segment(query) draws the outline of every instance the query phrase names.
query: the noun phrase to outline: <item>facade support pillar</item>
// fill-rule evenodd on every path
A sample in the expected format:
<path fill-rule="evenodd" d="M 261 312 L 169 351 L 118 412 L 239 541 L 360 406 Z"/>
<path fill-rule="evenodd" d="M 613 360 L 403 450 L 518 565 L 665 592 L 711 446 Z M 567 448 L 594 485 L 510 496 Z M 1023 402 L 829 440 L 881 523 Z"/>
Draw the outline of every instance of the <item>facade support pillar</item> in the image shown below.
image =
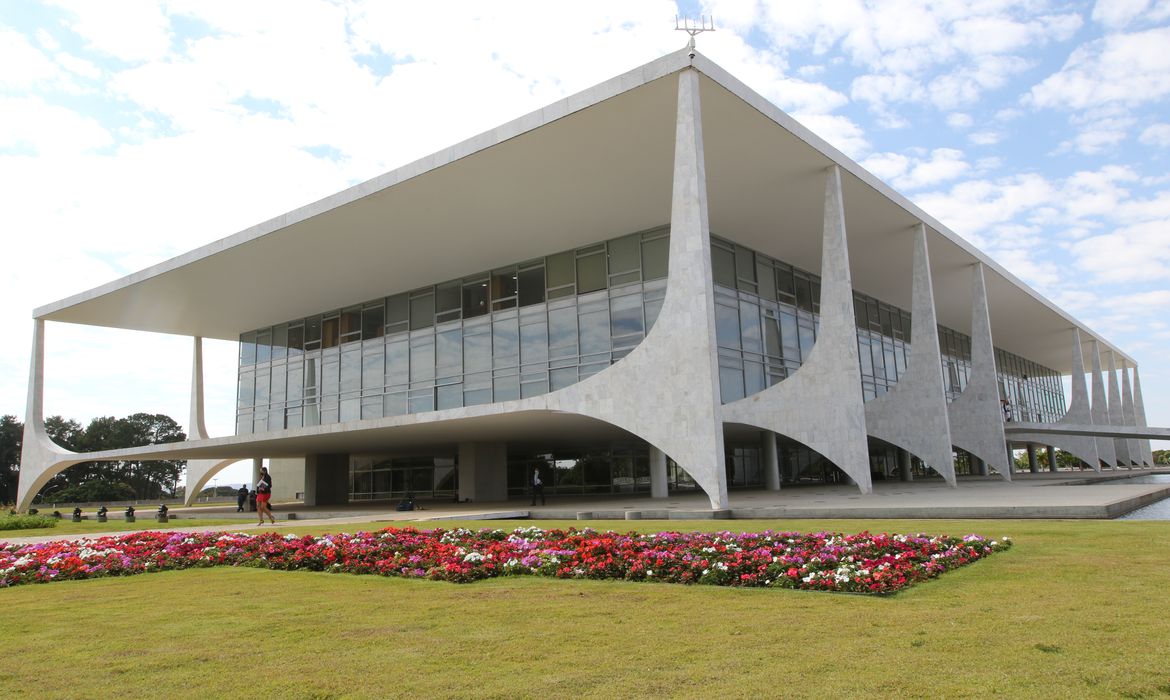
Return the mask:
<path fill-rule="evenodd" d="M 677 109 L 674 126 L 674 156 L 671 203 L 667 289 L 657 321 L 640 344 L 610 368 L 563 389 L 522 401 L 518 406 L 540 410 L 570 412 L 595 418 L 633 433 L 670 456 L 706 493 L 713 511 L 727 510 L 728 502 L 714 314 L 714 300 L 698 71 L 688 68 L 678 73 Z"/>
<path fill-rule="evenodd" d="M 1116 356 L 1111 350 L 1109 364 L 1108 382 L 1109 396 L 1108 400 L 1109 416 L 1109 424 L 1115 426 L 1122 426 L 1127 425 L 1124 416 L 1122 400 L 1117 377 Z M 1113 440 L 1118 464 L 1127 469 L 1131 467 L 1132 462 L 1127 439 L 1119 438 Z"/>
<path fill-rule="evenodd" d="M 868 434 L 912 452 L 938 473 L 952 486 L 956 485 L 950 427 L 947 418 L 947 401 L 944 387 L 940 349 L 925 225 L 920 223 L 914 228 L 912 282 L 912 318 L 919 320 L 911 324 L 911 353 L 907 368 L 894 387 L 884 394 L 865 403 L 865 425 Z"/>
<path fill-rule="evenodd" d="M 987 294 L 982 263 L 975 263 L 972 272 L 971 370 L 967 386 L 961 395 L 948 405 L 948 412 L 952 439 L 955 444 L 998 470 L 1003 479 L 1011 481 L 1011 456 L 1005 449 L 1004 418 L 1000 401 Z"/>
<path fill-rule="evenodd" d="M 913 482 L 912 457 L 910 452 L 904 449 L 898 448 L 898 455 L 900 479 L 904 482 Z"/>
<path fill-rule="evenodd" d="M 783 381 L 745 398 L 723 406 L 723 422 L 748 425 L 786 435 L 818 452 L 848 476 L 863 494 L 872 492 L 864 402 L 858 377 L 859 359 L 840 170 L 835 164 L 827 171 L 824 202 L 821 275 L 820 324 L 815 345 L 798 371 Z"/>
<path fill-rule="evenodd" d="M 1148 426 L 1145 411 L 1141 388 L 1139 373 L 1137 366 L 1133 367 L 1133 389 L 1134 411 L 1135 422 L 1137 427 L 1144 428 Z M 1147 439 L 1138 440 L 1142 463 L 1148 467 L 1153 467 L 1154 463 L 1150 441 Z"/>
<path fill-rule="evenodd" d="M 1058 467 L 1056 459 L 1056 451 L 1055 447 L 1051 445 L 1047 445 L 1047 453 L 1049 468 L 1049 472 L 1058 472 Z"/>
<path fill-rule="evenodd" d="M 22 442 L 22 449 L 16 501 L 18 511 L 26 512 L 41 489 L 54 476 L 66 468 L 85 460 L 69 458 L 77 454 L 56 446 L 45 431 L 43 409 L 44 379 L 44 338 L 45 328 L 43 319 L 34 319 L 32 350 L 30 365 L 29 385 Z"/>
<path fill-rule="evenodd" d="M 668 498 L 668 479 L 667 458 L 666 453 L 651 444 L 649 447 L 649 461 L 651 485 L 651 498 Z"/>
<path fill-rule="evenodd" d="M 1098 341 L 1093 338 L 1091 352 L 1092 374 L 1092 401 L 1091 412 L 1092 424 L 1106 426 L 1111 424 L 1110 415 L 1102 373 L 1102 366 Z M 1098 452 L 1099 462 L 1114 470 L 1117 466 L 1117 455 L 1113 438 L 1097 437 L 1095 440 Z"/>
<path fill-rule="evenodd" d="M 1072 368 L 1070 378 L 1071 398 L 1065 414 L 1056 424 L 1089 425 L 1094 423 L 1084 367 L 1083 352 L 1079 329 L 1072 327 L 1071 364 Z M 1016 439 L 1032 443 L 1051 444 L 1072 454 L 1099 473 L 1100 469 L 1100 460 L 1097 448 L 1097 439 L 1091 436 L 1069 435 L 1060 435 L 1044 436 L 1032 434 L 1015 434 Z"/>
<path fill-rule="evenodd" d="M 193 353 L 190 404 L 190 418 L 187 441 L 205 440 L 209 438 L 205 423 L 202 338 L 197 336 L 193 338 Z M 236 460 L 193 459 L 187 460 L 185 479 L 185 505 L 189 506 L 193 505 L 198 495 L 209 480 L 216 474 Z M 254 485 L 258 479 L 258 470 L 249 486 Z"/>
<path fill-rule="evenodd" d="M 765 488 L 770 491 L 781 491 L 781 478 L 779 466 L 777 443 L 777 437 L 775 433 L 765 429 L 761 432 L 762 452 L 762 463 L 765 481 Z"/>
<path fill-rule="evenodd" d="M 1036 445 L 1030 442 L 1026 444 L 1026 449 L 1029 468 L 1030 473 L 1034 474 L 1039 473 L 1039 465 L 1036 450 Z"/>
<path fill-rule="evenodd" d="M 1123 358 L 1121 362 L 1122 408 L 1124 425 L 1133 427 L 1137 426 L 1134 400 L 1131 385 L 1127 360 Z M 1143 462 L 1139 440 L 1130 438 L 1126 440 L 1127 448 L 1131 461 L 1134 465 L 1141 466 Z"/>

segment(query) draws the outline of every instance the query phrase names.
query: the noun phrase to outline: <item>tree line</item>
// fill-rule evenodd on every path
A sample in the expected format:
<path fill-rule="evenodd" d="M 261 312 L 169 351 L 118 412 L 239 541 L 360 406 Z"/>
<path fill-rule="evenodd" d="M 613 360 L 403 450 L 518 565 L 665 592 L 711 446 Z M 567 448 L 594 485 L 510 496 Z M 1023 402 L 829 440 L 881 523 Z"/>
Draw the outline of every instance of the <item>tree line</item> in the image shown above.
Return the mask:
<path fill-rule="evenodd" d="M 42 502 L 84 502 L 162 498 L 173 497 L 186 464 L 185 460 L 86 462 L 71 466 L 52 478 L 39 492 Z M 76 421 L 59 416 L 50 416 L 45 421 L 45 429 L 50 438 L 61 447 L 76 452 L 88 452 L 184 441 L 187 437 L 180 425 L 164 414 L 137 413 L 124 418 L 96 417 L 84 428 Z M 12 415 L 5 415 L 0 418 L 0 494 L 6 502 L 15 502 L 19 477 L 23 424 Z"/>

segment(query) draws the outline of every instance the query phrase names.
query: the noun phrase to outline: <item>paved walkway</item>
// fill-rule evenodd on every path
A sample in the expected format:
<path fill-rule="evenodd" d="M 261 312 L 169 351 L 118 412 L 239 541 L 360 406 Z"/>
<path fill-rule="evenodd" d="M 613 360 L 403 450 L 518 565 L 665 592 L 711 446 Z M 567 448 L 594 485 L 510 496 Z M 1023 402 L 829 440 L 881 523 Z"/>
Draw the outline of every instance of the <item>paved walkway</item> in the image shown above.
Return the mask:
<path fill-rule="evenodd" d="M 643 495 L 550 497 L 545 505 L 530 506 L 526 500 L 486 503 L 421 502 L 422 509 L 410 512 L 395 512 L 392 504 L 351 504 L 343 506 L 309 507 L 292 503 L 277 505 L 278 525 L 257 526 L 249 513 L 240 525 L 198 525 L 199 519 L 240 517 L 232 507 L 172 508 L 178 524 L 167 528 L 174 531 L 227 531 L 255 532 L 305 526 L 332 526 L 350 523 L 395 522 L 440 525 L 442 520 L 568 519 L 572 520 L 758 518 L 968 519 L 975 518 L 1111 519 L 1170 496 L 1170 481 L 1163 477 L 1162 483 L 1136 483 L 1129 477 L 1148 476 L 1158 471 L 1090 473 L 1018 474 L 1010 484 L 997 477 L 963 477 L 955 489 L 938 480 L 875 483 L 873 494 L 860 495 L 855 487 L 844 485 L 789 486 L 776 493 L 762 490 L 731 491 L 729 511 L 711 511 L 706 496 L 700 493 L 672 494 L 668 499 L 653 499 Z M 28 537 L 0 537 L 0 541 L 22 543 L 123 534 L 133 531 Z"/>

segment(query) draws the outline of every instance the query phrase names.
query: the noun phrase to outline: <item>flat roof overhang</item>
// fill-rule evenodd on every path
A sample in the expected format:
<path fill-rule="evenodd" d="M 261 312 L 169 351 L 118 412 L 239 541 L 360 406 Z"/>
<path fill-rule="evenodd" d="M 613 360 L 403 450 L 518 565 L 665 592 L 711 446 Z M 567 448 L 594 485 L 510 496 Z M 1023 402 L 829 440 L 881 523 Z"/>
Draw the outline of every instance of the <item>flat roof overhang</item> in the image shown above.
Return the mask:
<path fill-rule="evenodd" d="M 572 445 L 588 445 L 607 440 L 641 442 L 639 438 L 622 429 L 599 420 L 575 414 L 544 410 L 523 410 L 508 412 L 500 403 L 481 406 L 430 412 L 345 424 L 330 424 L 253 434 L 239 435 L 77 454 L 79 461 L 190 459 L 236 460 L 257 457 L 297 457 L 312 454 L 338 453 L 355 455 L 386 453 L 407 454 L 414 451 L 430 454 L 447 449 L 455 449 L 461 443 L 505 441 L 512 445 L 529 445 L 536 449 Z"/>
<path fill-rule="evenodd" d="M 669 223 L 678 71 L 693 64 L 684 51 L 669 55 L 450 148 L 306 206 L 118 280 L 36 309 L 33 316 L 45 320 L 233 340 L 242 332 L 480 272 Z M 1071 371 L 1071 327 L 1132 363 L 1132 359 L 700 54 L 692 62 L 701 73 L 702 120 L 711 232 L 807 270 L 819 274 L 825 169 L 834 163 L 841 165 L 853 284 L 858 291 L 909 310 L 913 227 L 921 220 L 927 227 L 939 323 L 966 334 L 970 330 L 971 266 L 984 262 L 995 345 L 1066 374 Z"/>

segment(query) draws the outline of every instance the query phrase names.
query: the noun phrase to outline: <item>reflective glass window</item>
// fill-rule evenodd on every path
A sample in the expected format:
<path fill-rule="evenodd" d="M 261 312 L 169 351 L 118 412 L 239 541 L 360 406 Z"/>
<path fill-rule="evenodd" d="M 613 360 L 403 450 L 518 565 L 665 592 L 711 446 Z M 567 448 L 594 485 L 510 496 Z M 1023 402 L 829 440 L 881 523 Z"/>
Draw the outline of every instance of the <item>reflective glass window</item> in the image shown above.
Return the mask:
<path fill-rule="evenodd" d="M 493 310 L 497 310 L 515 307 L 518 290 L 518 272 L 514 267 L 494 271 L 491 276 L 491 297 Z"/>
<path fill-rule="evenodd" d="M 254 406 L 255 384 L 255 376 L 254 372 L 248 371 L 239 373 L 238 382 L 238 407 L 243 408 Z"/>
<path fill-rule="evenodd" d="M 519 364 L 519 354 L 520 348 L 519 344 L 518 319 L 514 317 L 506 319 L 493 319 L 493 360 L 495 368 L 515 366 Z"/>
<path fill-rule="evenodd" d="M 526 306 L 541 303 L 545 300 L 545 283 L 544 266 L 521 270 L 518 274 L 518 297 L 520 306 Z"/>
<path fill-rule="evenodd" d="M 714 283 L 734 289 L 736 287 L 735 264 L 735 257 L 732 251 L 713 244 L 711 248 Z"/>
<path fill-rule="evenodd" d="M 299 355 L 303 352 L 305 339 L 304 325 L 290 325 L 288 329 L 287 342 L 288 356 Z"/>
<path fill-rule="evenodd" d="M 737 368 L 720 366 L 719 371 L 720 381 L 721 397 L 722 403 L 728 403 L 745 397 L 744 390 L 743 371 Z"/>
<path fill-rule="evenodd" d="M 322 347 L 327 348 L 335 347 L 340 343 L 339 324 L 339 317 L 335 316 L 334 317 L 322 319 L 322 333 L 321 337 L 322 343 Z"/>
<path fill-rule="evenodd" d="M 436 408 L 439 410 L 462 407 L 463 405 L 463 384 L 450 384 L 437 387 L 436 392 Z"/>
<path fill-rule="evenodd" d="M 480 316 L 488 312 L 488 283 L 485 278 L 463 283 L 463 315 L 464 319 Z"/>
<path fill-rule="evenodd" d="M 414 330 L 433 326 L 435 313 L 435 298 L 433 294 L 428 291 L 421 294 L 412 295 L 409 302 L 410 306 L 410 329 Z"/>
<path fill-rule="evenodd" d="M 381 391 L 384 385 L 385 368 L 384 363 L 384 346 L 379 345 L 372 347 L 368 347 L 363 351 L 362 360 L 362 389 L 367 390 L 376 390 Z"/>
<path fill-rule="evenodd" d="M 251 365 L 256 363 L 256 332 L 243 333 L 240 337 L 240 365 Z"/>
<path fill-rule="evenodd" d="M 605 253 L 600 252 L 579 257 L 576 261 L 577 277 L 577 294 L 583 294 L 607 288 L 606 265 Z"/>
<path fill-rule="evenodd" d="M 272 339 L 272 359 L 277 360 L 285 358 L 287 353 L 288 335 L 288 324 L 281 324 L 273 328 Z"/>
<path fill-rule="evenodd" d="M 256 339 L 256 361 L 259 363 L 270 361 L 271 357 L 271 332 L 268 330 L 257 332 Z"/>
<path fill-rule="evenodd" d="M 577 320 L 575 306 L 549 310 L 549 337 L 550 357 L 555 358 L 577 355 Z"/>
<path fill-rule="evenodd" d="M 575 255 L 573 251 L 569 251 L 547 257 L 546 268 L 547 282 L 549 291 L 548 295 L 549 299 L 575 294 Z"/>
<path fill-rule="evenodd" d="M 627 335 L 643 333 L 643 311 L 642 296 L 638 294 L 631 294 L 625 296 L 612 299 L 610 303 L 611 307 L 610 319 L 612 336 L 616 338 Z"/>
<path fill-rule="evenodd" d="M 548 355 L 548 338 L 547 323 L 540 323 L 520 325 L 521 362 L 525 364 L 547 361 Z"/>
<path fill-rule="evenodd" d="M 435 336 L 423 336 L 410 339 L 410 380 L 413 382 L 433 379 L 435 375 Z"/>
<path fill-rule="evenodd" d="M 612 240 L 607 243 L 608 263 L 608 271 L 611 276 L 625 273 L 638 271 L 640 267 L 640 256 L 639 252 L 641 240 L 641 236 L 637 234 Z"/>
<path fill-rule="evenodd" d="M 443 330 L 436 333 L 436 354 L 437 376 L 442 377 L 448 377 L 462 374 L 462 359 L 463 347 L 462 328 L 456 327 L 451 329 Z"/>
<path fill-rule="evenodd" d="M 739 314 L 737 308 L 716 303 L 715 308 L 715 314 L 718 346 L 738 349 L 741 349 Z"/>
<path fill-rule="evenodd" d="M 342 342 L 349 342 L 361 339 L 361 310 L 358 308 L 353 308 L 342 311 L 340 318 L 340 329 Z"/>
<path fill-rule="evenodd" d="M 463 353 L 464 371 L 469 373 L 487 370 L 491 370 L 491 335 L 487 326 L 474 329 L 465 329 L 463 340 Z"/>
<path fill-rule="evenodd" d="M 762 261 L 760 256 L 757 256 L 756 272 L 758 281 L 758 293 L 760 297 L 774 302 L 777 299 L 774 269 L 770 261 Z"/>
<path fill-rule="evenodd" d="M 395 296 L 389 297 L 386 301 L 386 325 L 387 333 L 395 333 L 407 330 L 407 324 L 409 316 L 409 304 L 408 295 L 404 294 L 400 294 Z"/>
<path fill-rule="evenodd" d="M 760 322 L 760 311 L 757 305 L 747 301 L 740 301 L 740 316 L 742 347 L 744 351 L 756 353 L 763 353 L 763 348 L 762 330 Z"/>
<path fill-rule="evenodd" d="M 603 310 L 584 313 L 579 316 L 580 344 L 580 351 L 581 355 L 610 351 L 610 324 L 607 310 Z"/>
<path fill-rule="evenodd" d="M 462 283 L 457 281 L 436 285 L 435 300 L 437 319 L 441 322 L 460 318 L 462 307 Z"/>
<path fill-rule="evenodd" d="M 642 280 L 652 280 L 668 277 L 669 240 L 667 236 L 642 241 Z"/>

